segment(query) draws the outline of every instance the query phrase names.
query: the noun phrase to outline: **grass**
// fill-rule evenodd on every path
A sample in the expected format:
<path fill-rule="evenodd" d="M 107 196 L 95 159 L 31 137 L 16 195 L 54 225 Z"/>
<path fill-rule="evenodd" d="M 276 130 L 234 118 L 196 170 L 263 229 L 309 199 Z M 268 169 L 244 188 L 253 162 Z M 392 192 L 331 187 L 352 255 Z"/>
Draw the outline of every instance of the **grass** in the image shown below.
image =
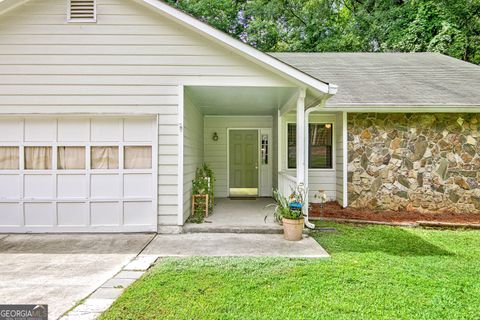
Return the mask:
<path fill-rule="evenodd" d="M 164 259 L 125 292 L 100 319 L 108 319 L 478 319 L 480 315 L 480 231 L 469 231 L 410 229 L 381 226 L 360 226 L 332 224 L 321 225 L 338 228 L 339 233 L 320 233 L 313 236 L 332 254 L 330 259 L 322 260 L 267 258 L 212 258 Z"/>

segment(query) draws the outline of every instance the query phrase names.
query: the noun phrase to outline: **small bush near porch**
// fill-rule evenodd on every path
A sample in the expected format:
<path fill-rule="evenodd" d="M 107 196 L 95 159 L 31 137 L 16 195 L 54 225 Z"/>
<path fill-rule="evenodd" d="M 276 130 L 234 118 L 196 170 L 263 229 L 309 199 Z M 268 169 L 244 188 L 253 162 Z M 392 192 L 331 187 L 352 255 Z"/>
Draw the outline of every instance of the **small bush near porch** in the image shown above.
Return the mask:
<path fill-rule="evenodd" d="M 165 259 L 127 290 L 100 319 L 475 319 L 480 313 L 480 280 L 480 231 L 428 230 L 373 226 L 360 227 L 349 225 L 327 224 L 338 229 L 339 233 L 321 233 L 314 236 L 331 254 L 331 260 L 319 260 L 266 258 L 213 258 Z"/>

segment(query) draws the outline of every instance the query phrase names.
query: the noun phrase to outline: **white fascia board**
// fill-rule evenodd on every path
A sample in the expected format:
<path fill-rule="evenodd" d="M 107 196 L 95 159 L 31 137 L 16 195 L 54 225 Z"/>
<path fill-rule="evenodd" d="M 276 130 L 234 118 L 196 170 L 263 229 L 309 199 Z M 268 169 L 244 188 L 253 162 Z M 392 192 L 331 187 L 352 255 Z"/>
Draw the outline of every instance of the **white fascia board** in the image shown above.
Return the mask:
<path fill-rule="evenodd" d="M 0 2 L 0 15 L 4 14 L 8 12 L 29 1 L 30 0 L 5 0 L 4 2 Z"/>
<path fill-rule="evenodd" d="M 269 70 L 273 72 L 296 82 L 300 85 L 307 86 L 319 92 L 330 94 L 335 94 L 337 90 L 336 85 L 326 83 L 308 75 L 301 71 L 271 56 L 260 51 L 249 45 L 244 43 L 217 29 L 159 0 L 135 0 L 147 4 L 179 22 L 191 29 L 204 34 L 216 42 L 233 50 L 244 57 L 256 63 L 260 63 Z"/>

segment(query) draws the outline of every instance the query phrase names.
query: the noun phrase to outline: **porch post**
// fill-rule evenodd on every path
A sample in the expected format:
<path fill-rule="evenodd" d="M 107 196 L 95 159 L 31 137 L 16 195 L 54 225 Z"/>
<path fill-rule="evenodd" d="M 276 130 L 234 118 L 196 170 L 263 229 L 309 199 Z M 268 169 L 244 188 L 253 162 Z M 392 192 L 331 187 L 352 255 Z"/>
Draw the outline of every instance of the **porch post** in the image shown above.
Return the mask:
<path fill-rule="evenodd" d="M 306 89 L 303 88 L 299 90 L 299 94 L 297 99 L 296 114 L 296 174 L 297 184 L 304 183 L 305 171 L 305 161 L 304 157 L 305 153 L 305 129 L 304 125 L 305 117 L 305 105 Z"/>

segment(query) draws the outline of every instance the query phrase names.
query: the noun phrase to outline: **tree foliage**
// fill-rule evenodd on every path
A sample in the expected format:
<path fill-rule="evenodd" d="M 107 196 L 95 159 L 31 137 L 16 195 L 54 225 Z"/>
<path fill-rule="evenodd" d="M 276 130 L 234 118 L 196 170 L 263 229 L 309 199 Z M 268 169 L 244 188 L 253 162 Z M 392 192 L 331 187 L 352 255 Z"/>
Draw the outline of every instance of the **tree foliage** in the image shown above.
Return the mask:
<path fill-rule="evenodd" d="M 166 0 L 171 4 L 263 51 L 286 51 L 321 52 L 325 51 L 408 52 L 428 51 L 442 53 L 478 64 L 480 63 L 480 0 Z"/>

